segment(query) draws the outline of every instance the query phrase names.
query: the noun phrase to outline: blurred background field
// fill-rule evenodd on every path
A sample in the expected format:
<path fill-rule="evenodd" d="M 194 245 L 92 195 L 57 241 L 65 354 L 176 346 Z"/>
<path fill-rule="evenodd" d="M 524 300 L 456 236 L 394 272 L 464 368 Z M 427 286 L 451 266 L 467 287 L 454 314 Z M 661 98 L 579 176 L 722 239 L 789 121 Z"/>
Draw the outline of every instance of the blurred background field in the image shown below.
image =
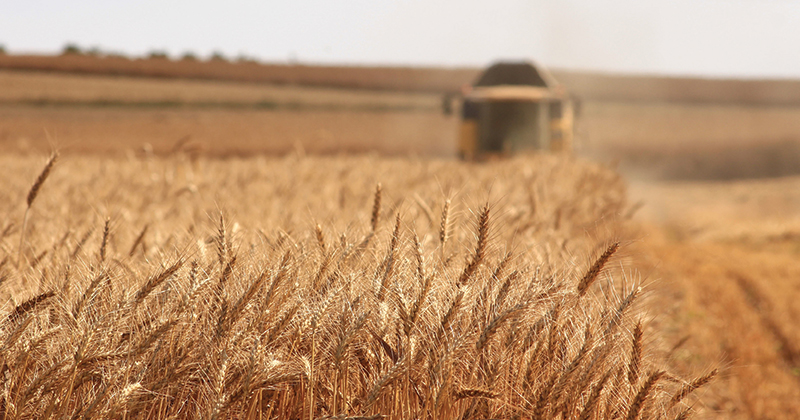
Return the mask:
<path fill-rule="evenodd" d="M 0 103 L 0 147 L 6 151 L 43 152 L 56 143 L 66 152 L 121 152 L 149 147 L 158 152 L 166 152 L 179 142 L 191 141 L 194 147 L 216 156 L 256 153 L 281 154 L 300 149 L 310 153 L 365 152 L 455 156 L 459 123 L 457 99 L 452 99 L 456 110 L 448 115 L 442 112 L 442 99 L 473 81 L 478 69 L 411 69 L 335 67 L 334 76 L 325 77 L 331 68 L 306 66 L 291 79 L 280 79 L 281 73 L 293 74 L 297 67 L 248 63 L 194 63 L 159 59 L 119 61 L 145 66 L 168 63 L 157 77 L 128 69 L 129 75 L 108 75 L 104 67 L 89 71 L 91 63 L 103 63 L 111 58 L 77 57 L 89 65 L 68 67 L 73 57 L 46 57 L 52 65 L 36 71 L 13 69 L 26 63 L 5 63 L 0 59 Z M 721 179 L 790 175 L 800 170 L 800 85 L 792 81 L 735 81 L 646 77 L 627 77 L 554 72 L 578 100 L 575 147 L 578 154 L 618 164 L 622 170 L 641 177 L 679 179 Z M 239 67 L 258 69 L 266 81 L 255 82 L 239 74 Z M 184 78 L 194 67 L 217 69 L 202 78 Z"/>

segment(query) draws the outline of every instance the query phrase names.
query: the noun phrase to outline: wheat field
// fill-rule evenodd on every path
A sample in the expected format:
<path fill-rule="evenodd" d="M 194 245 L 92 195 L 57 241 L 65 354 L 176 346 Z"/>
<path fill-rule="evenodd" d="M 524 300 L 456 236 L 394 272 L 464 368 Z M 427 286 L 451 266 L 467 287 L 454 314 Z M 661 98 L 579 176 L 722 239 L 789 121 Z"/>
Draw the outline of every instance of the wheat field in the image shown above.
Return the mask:
<path fill-rule="evenodd" d="M 0 411 L 3 418 L 468 419 L 682 419 L 699 409 L 693 392 L 714 378 L 714 368 L 687 378 L 672 371 L 641 304 L 643 281 L 628 269 L 624 220 L 630 211 L 622 178 L 604 167 L 564 156 L 528 156 L 502 162 L 477 164 L 432 159 L 304 156 L 211 159 L 176 150 L 172 155 L 107 158 L 92 156 L 0 156 L 5 186 L 0 192 L 0 294 L 2 298 Z"/>

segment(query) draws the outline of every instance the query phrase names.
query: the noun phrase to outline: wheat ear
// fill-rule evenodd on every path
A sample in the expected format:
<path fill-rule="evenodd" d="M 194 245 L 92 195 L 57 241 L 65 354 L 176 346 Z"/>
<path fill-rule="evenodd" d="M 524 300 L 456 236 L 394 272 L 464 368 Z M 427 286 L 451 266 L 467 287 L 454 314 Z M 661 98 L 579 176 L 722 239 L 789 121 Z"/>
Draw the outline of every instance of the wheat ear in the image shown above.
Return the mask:
<path fill-rule="evenodd" d="M 398 212 L 396 216 L 396 221 L 391 240 L 388 254 L 384 264 L 385 270 L 382 277 L 378 294 L 378 300 L 383 302 L 389 283 L 388 285 L 390 279 L 393 274 L 395 268 L 397 256 L 397 249 L 399 244 L 401 221 L 400 213 Z"/>
<path fill-rule="evenodd" d="M 445 245 L 449 236 L 450 210 L 450 201 L 448 198 L 444 203 L 441 216 L 439 234 L 440 243 L 440 247 L 442 250 L 442 255 L 444 255 L 444 251 Z"/>
<path fill-rule="evenodd" d="M 22 318 L 26 314 L 32 311 L 38 306 L 55 295 L 54 291 L 50 291 L 38 295 L 16 306 L 14 310 L 7 316 L 7 321 L 14 322 Z"/>
<path fill-rule="evenodd" d="M 678 414 L 675 418 L 675 420 L 684 420 L 688 419 L 690 414 L 691 414 L 692 409 L 690 406 L 683 411 Z"/>
<path fill-rule="evenodd" d="M 94 232 L 94 227 L 90 227 L 86 232 L 80 239 L 73 250 L 71 254 L 71 259 L 75 259 L 81 251 L 83 247 L 88 240 Z"/>
<path fill-rule="evenodd" d="M 516 306 L 511 308 L 496 316 L 483 330 L 476 344 L 476 352 L 481 353 L 488 343 L 497 332 L 502 325 L 510 319 L 518 315 L 524 308 L 523 306 Z"/>
<path fill-rule="evenodd" d="M 664 371 L 656 371 L 651 374 L 636 395 L 626 417 L 626 420 L 637 420 L 642 409 L 655 385 L 665 373 Z"/>
<path fill-rule="evenodd" d="M 419 317 L 423 305 L 430 292 L 431 287 L 434 276 L 433 274 L 427 277 L 426 277 L 416 300 L 413 305 L 408 317 L 408 322 L 404 326 L 404 331 L 407 336 L 409 336 Z"/>
<path fill-rule="evenodd" d="M 620 245 L 618 241 L 609 246 L 606 250 L 594 263 L 579 282 L 577 290 L 579 295 L 583 296 L 596 279 L 604 266 L 615 252 L 617 251 Z"/>
<path fill-rule="evenodd" d="M 323 255 L 326 253 L 326 244 L 323 229 L 321 225 L 316 223 L 315 228 L 315 233 L 317 241 Z"/>
<path fill-rule="evenodd" d="M 588 420 L 596 408 L 600 398 L 600 395 L 604 387 L 611 375 L 611 372 L 607 372 L 595 386 L 592 391 L 584 407 L 579 416 L 579 420 Z"/>
<path fill-rule="evenodd" d="M 176 273 L 185 262 L 181 259 L 174 263 L 173 265 L 157 274 L 150 277 L 146 283 L 139 289 L 134 298 L 132 304 L 134 307 L 141 303 L 151 292 L 167 279 Z"/>
<path fill-rule="evenodd" d="M 105 261 L 107 247 L 110 231 L 110 219 L 107 218 L 105 221 L 102 240 L 100 249 L 99 253 L 100 257 L 100 261 L 101 263 Z"/>
<path fill-rule="evenodd" d="M 149 227 L 149 224 L 146 224 L 138 235 L 130 249 L 129 254 L 130 257 L 133 257 L 134 254 L 136 249 L 143 241 L 145 235 Z"/>
<path fill-rule="evenodd" d="M 488 240 L 489 218 L 489 207 L 487 203 L 483 208 L 479 217 L 478 224 L 478 239 L 473 257 L 471 261 L 464 270 L 459 280 L 459 285 L 465 285 L 471 278 L 479 266 L 483 261 L 485 257 Z"/>
<path fill-rule="evenodd" d="M 377 229 L 380 217 L 381 203 L 382 187 L 379 182 L 376 186 L 374 197 L 371 219 L 371 225 L 373 234 Z"/>
<path fill-rule="evenodd" d="M 635 385 L 638 381 L 639 377 L 639 373 L 642 357 L 642 345 L 643 333 L 641 320 L 635 326 L 633 338 L 631 354 L 628 372 L 628 379 L 630 384 Z"/>
<path fill-rule="evenodd" d="M 489 390 L 477 388 L 465 388 L 453 392 L 453 396 L 455 401 L 468 398 L 476 398 L 493 399 L 497 398 L 500 394 L 496 392 Z"/>
<path fill-rule="evenodd" d="M 229 250 L 229 245 L 227 239 L 225 222 L 223 214 L 220 214 L 218 231 L 216 239 L 216 243 L 218 256 L 218 260 L 221 268 L 226 266 L 225 262 L 228 256 Z"/>
<path fill-rule="evenodd" d="M 29 191 L 26 202 L 27 206 L 24 215 L 20 238 L 20 243 L 18 249 L 18 254 L 17 267 L 21 264 L 27 222 L 30 209 L 34 201 L 38 195 L 43 184 L 48 177 L 59 156 L 58 152 L 54 152 L 51 156 L 41 173 L 39 175 Z"/>
<path fill-rule="evenodd" d="M 713 369 L 711 372 L 694 380 L 690 383 L 683 386 L 671 399 L 670 404 L 672 406 L 676 405 L 686 397 L 697 389 L 709 383 L 718 373 L 718 369 Z"/>

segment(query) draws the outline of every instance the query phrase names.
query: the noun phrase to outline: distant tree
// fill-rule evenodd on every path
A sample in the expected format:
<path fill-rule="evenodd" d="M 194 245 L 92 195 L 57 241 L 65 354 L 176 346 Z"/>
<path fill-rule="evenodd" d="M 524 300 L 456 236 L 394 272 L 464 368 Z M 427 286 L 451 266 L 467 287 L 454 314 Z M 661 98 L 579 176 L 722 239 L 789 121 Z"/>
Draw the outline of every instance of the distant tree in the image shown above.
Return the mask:
<path fill-rule="evenodd" d="M 148 58 L 151 59 L 168 59 L 168 55 L 165 51 L 161 50 L 154 50 L 150 52 L 149 51 Z"/>
<path fill-rule="evenodd" d="M 2 44 L 0 44 L 0 55 L 4 55 L 6 54 L 6 50 L 4 45 Z"/>
<path fill-rule="evenodd" d="M 186 52 L 182 55 L 181 60 L 186 61 L 197 61 L 197 57 L 194 52 L 189 51 L 187 52 Z"/>
<path fill-rule="evenodd" d="M 63 47 L 62 51 L 62 55 L 78 55 L 82 54 L 82 51 L 78 45 L 74 43 L 68 43 Z"/>
<path fill-rule="evenodd" d="M 118 52 L 109 52 L 104 55 L 109 58 L 121 59 L 125 59 L 129 60 L 131 58 L 126 55 L 122 53 Z"/>
<path fill-rule="evenodd" d="M 210 58 L 211 61 L 227 61 L 227 59 L 221 52 L 217 51 L 213 52 Z"/>
<path fill-rule="evenodd" d="M 251 56 L 244 54 L 239 54 L 236 59 L 236 62 L 241 63 L 254 64 L 259 63 L 257 59 Z"/>
<path fill-rule="evenodd" d="M 97 56 L 104 55 L 98 46 L 94 46 L 84 52 L 86 55 L 93 56 Z"/>

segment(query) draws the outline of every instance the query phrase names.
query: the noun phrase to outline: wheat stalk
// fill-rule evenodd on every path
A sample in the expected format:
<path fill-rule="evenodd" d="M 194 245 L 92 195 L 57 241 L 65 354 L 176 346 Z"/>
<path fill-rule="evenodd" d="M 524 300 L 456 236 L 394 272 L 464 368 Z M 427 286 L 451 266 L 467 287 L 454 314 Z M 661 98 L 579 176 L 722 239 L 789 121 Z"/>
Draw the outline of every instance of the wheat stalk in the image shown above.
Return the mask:
<path fill-rule="evenodd" d="M 26 314 L 34 310 L 55 295 L 54 291 L 49 291 L 35 296 L 16 306 L 12 312 L 8 315 L 7 320 L 9 322 L 15 322 L 21 318 Z"/>
<path fill-rule="evenodd" d="M 718 369 L 714 369 L 707 374 L 695 379 L 691 382 L 682 386 L 680 390 L 674 394 L 670 401 L 670 405 L 673 406 L 679 403 L 686 397 L 699 388 L 711 382 L 718 373 Z"/>
<path fill-rule="evenodd" d="M 470 280 L 479 266 L 483 261 L 486 255 L 486 249 L 488 241 L 489 217 L 489 207 L 487 203 L 482 209 L 477 223 L 478 237 L 476 247 L 471 260 L 462 273 L 458 283 L 461 285 L 466 285 Z"/>
<path fill-rule="evenodd" d="M 577 289 L 579 296 L 583 296 L 599 275 L 605 265 L 614 253 L 618 250 L 620 245 L 619 242 L 615 242 L 608 247 L 605 251 L 593 264 L 588 271 L 587 271 L 578 284 Z"/>
<path fill-rule="evenodd" d="M 516 306 L 518 307 L 511 308 L 496 316 L 483 330 L 476 344 L 476 352 L 481 353 L 488 343 L 497 332 L 500 327 L 510 319 L 518 315 L 525 308 L 522 306 Z"/>
<path fill-rule="evenodd" d="M 588 420 L 595 411 L 600 399 L 600 395 L 604 387 L 611 375 L 608 371 L 601 379 L 593 388 L 591 393 L 580 414 L 577 420 Z"/>
<path fill-rule="evenodd" d="M 493 399 L 497 398 L 500 394 L 496 392 L 490 390 L 477 388 L 466 388 L 455 391 L 454 390 L 453 397 L 456 402 L 463 399 L 472 398 L 476 398 Z"/>
<path fill-rule="evenodd" d="M 443 252 L 448 238 L 449 238 L 450 211 L 450 199 L 445 200 L 443 207 L 440 220 L 439 233 L 440 246 Z"/>
<path fill-rule="evenodd" d="M 81 238 L 76 245 L 71 254 L 71 258 L 74 259 L 76 258 L 83 248 L 85 244 L 94 232 L 94 227 L 90 227 Z"/>
<path fill-rule="evenodd" d="M 140 232 L 137 236 L 130 248 L 130 250 L 128 254 L 132 258 L 134 254 L 137 247 L 141 244 L 142 244 L 146 233 L 149 227 L 149 224 L 145 224 L 141 231 Z"/>
<path fill-rule="evenodd" d="M 134 308 L 138 305 L 154 290 L 162 283 L 177 272 L 183 264 L 184 260 L 178 260 L 173 265 L 157 274 L 150 277 L 147 282 L 145 282 L 135 295 L 132 303 Z"/>
<path fill-rule="evenodd" d="M 626 416 L 626 420 L 634 420 L 638 419 L 642 409 L 651 393 L 656 383 L 664 376 L 665 372 L 663 371 L 657 371 L 650 374 L 648 378 L 639 390 L 634 399 L 630 407 Z"/>
<path fill-rule="evenodd" d="M 642 343 L 643 333 L 641 321 L 638 321 L 634 330 L 630 360 L 628 370 L 628 380 L 631 385 L 635 385 L 638 381 L 640 368 L 642 359 Z"/>
<path fill-rule="evenodd" d="M 371 216 L 371 227 L 373 233 L 377 231 L 378 225 L 380 220 L 381 204 L 382 187 L 380 183 L 378 183 L 375 189 L 374 198 Z"/>
<path fill-rule="evenodd" d="M 23 221 L 20 236 L 20 242 L 18 248 L 17 266 L 19 267 L 21 263 L 23 248 L 25 241 L 26 228 L 28 219 L 29 212 L 35 199 L 36 199 L 42 186 L 50 174 L 59 156 L 58 152 L 54 152 L 51 156 L 43 169 L 38 176 L 28 193 L 26 201 L 27 206 L 23 217 Z"/>
<path fill-rule="evenodd" d="M 106 250 L 108 242 L 110 231 L 110 219 L 106 219 L 104 225 L 103 233 L 99 255 L 100 259 L 100 263 L 104 263 L 106 256 Z"/>

